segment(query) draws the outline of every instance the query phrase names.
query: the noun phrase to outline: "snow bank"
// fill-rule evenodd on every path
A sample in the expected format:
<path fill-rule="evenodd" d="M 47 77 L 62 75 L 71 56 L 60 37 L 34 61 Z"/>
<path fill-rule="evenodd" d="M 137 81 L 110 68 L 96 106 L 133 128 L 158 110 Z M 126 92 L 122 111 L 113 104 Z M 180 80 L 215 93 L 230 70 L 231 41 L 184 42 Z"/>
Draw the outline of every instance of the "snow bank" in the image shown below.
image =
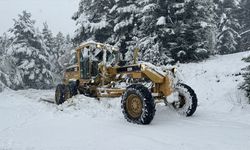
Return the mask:
<path fill-rule="evenodd" d="M 160 17 L 159 17 L 157 22 L 156 25 L 165 25 L 166 23 L 166 18 L 162 16 Z"/>

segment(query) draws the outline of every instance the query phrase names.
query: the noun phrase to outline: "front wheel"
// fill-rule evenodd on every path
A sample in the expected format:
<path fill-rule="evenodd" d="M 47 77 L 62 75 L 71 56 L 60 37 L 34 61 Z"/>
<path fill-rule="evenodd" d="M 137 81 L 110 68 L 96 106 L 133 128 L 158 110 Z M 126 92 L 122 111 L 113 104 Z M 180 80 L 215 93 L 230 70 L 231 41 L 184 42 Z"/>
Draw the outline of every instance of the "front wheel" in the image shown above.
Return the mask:
<path fill-rule="evenodd" d="M 178 100 L 170 104 L 167 105 L 172 109 L 176 110 L 178 113 L 186 115 L 188 118 L 188 116 L 192 116 L 196 110 L 197 106 L 197 97 L 193 89 L 187 85 L 185 84 L 180 83 L 176 85 L 176 89 L 175 89 L 178 94 Z"/>
<path fill-rule="evenodd" d="M 122 97 L 121 104 L 122 111 L 126 120 L 133 123 L 142 124 L 148 124 L 153 120 L 155 113 L 155 107 L 154 98 L 153 98 L 151 93 L 145 86 L 138 84 L 133 84 L 128 87 Z"/>

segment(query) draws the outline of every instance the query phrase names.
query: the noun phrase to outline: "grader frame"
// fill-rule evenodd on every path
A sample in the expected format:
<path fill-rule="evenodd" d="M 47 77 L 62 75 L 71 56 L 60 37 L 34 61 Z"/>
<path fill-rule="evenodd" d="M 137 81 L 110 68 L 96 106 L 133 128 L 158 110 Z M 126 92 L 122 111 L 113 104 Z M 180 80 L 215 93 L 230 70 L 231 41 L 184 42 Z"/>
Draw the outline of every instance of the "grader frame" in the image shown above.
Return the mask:
<path fill-rule="evenodd" d="M 89 43 L 84 43 L 80 45 L 80 46 L 76 48 L 76 53 L 77 63 L 67 68 L 64 77 L 64 84 L 67 85 L 71 82 L 79 82 L 78 86 L 81 88 L 92 82 L 92 85 L 95 85 L 96 87 L 92 86 L 92 89 L 96 92 L 95 96 L 100 97 L 120 97 L 125 92 L 126 88 L 121 89 L 119 88 L 113 88 L 108 85 L 112 82 L 117 82 L 116 76 L 125 74 L 129 77 L 133 79 L 138 79 L 147 78 L 152 81 L 154 85 L 152 89 L 152 94 L 158 97 L 168 96 L 172 93 L 171 82 L 168 76 L 163 76 L 158 73 L 147 66 L 143 64 L 133 64 L 125 66 L 119 66 L 116 64 L 113 66 L 107 66 L 103 63 L 106 63 L 105 53 L 109 50 L 109 51 L 117 53 L 120 52 L 116 48 L 109 45 L 100 43 L 92 42 L 87 42 Z M 96 48 L 103 50 L 103 57 L 98 67 L 99 75 L 99 81 L 95 80 L 91 76 L 93 69 L 93 64 L 92 60 L 88 60 L 90 61 L 88 65 L 89 71 L 89 76 L 84 79 L 81 76 L 81 68 L 85 67 L 81 65 L 81 55 L 86 47 L 92 51 Z M 120 60 L 115 60 L 118 61 Z"/>
<path fill-rule="evenodd" d="M 122 102 L 123 113 L 126 119 L 130 122 L 141 124 L 149 124 L 153 118 L 155 111 L 155 105 L 156 99 L 168 103 L 176 110 L 184 109 L 185 116 L 191 116 L 197 108 L 197 98 L 193 90 L 187 85 L 178 83 L 175 77 L 175 68 L 160 70 L 150 64 L 143 62 L 137 63 L 138 49 L 135 50 L 133 64 L 126 64 L 126 61 L 121 60 L 121 57 L 118 49 L 113 46 L 106 44 L 94 42 L 86 42 L 77 47 L 73 63 L 66 70 L 64 74 L 63 83 L 58 85 L 56 90 L 55 99 L 57 104 L 61 104 L 71 97 L 79 93 L 82 94 L 99 99 L 102 97 L 118 97 L 122 96 Z M 167 97 L 178 91 L 179 95 L 176 101 L 167 102 Z M 126 83 L 125 86 L 119 86 L 119 83 Z M 151 83 L 148 87 L 144 86 L 145 83 Z"/>

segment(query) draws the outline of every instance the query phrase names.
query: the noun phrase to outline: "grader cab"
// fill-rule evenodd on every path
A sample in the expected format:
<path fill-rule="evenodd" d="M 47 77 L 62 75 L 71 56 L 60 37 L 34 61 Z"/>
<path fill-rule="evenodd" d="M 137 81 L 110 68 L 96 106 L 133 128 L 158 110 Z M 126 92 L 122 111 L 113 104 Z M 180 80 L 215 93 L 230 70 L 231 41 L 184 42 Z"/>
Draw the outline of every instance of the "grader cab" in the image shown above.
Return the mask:
<path fill-rule="evenodd" d="M 155 112 L 155 104 L 158 102 L 163 102 L 171 108 L 180 113 L 190 116 L 195 112 L 197 105 L 197 98 L 195 92 L 188 86 L 186 84 L 180 83 L 175 74 L 177 69 L 173 68 L 167 68 L 163 69 L 146 62 L 138 62 L 134 58 L 134 63 L 130 64 L 123 60 L 119 50 L 111 45 L 93 42 L 88 42 L 82 44 L 76 48 L 75 54 L 72 58 L 70 65 L 66 70 L 64 74 L 63 83 L 57 86 L 55 94 L 55 101 L 58 105 L 63 103 L 74 95 L 81 94 L 99 99 L 102 97 L 121 97 L 121 107 L 125 118 L 130 122 L 141 124 L 148 124 L 153 120 Z"/>

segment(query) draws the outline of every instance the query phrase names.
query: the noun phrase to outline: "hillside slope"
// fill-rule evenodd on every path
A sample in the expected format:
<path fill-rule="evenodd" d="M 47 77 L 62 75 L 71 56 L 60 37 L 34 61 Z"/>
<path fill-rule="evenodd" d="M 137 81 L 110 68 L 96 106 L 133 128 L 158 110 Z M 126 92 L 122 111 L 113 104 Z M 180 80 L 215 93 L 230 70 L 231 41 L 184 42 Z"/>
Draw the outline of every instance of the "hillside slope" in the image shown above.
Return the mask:
<path fill-rule="evenodd" d="M 0 94 L 0 149 L 13 150 L 71 150 L 94 149 L 100 149 L 139 150 L 137 149 L 150 150 L 154 149 L 187 150 L 199 149 L 206 150 L 220 150 L 224 149 L 231 150 L 247 150 L 250 146 L 250 107 L 242 91 L 238 90 L 238 86 L 243 80 L 239 73 L 247 64 L 241 61 L 242 57 L 248 53 L 246 52 L 222 56 L 217 56 L 200 63 L 181 64 L 179 68 L 185 82 L 189 85 L 196 91 L 199 101 L 199 105 L 194 116 L 188 118 L 181 116 L 170 110 L 162 104 L 157 105 L 157 109 L 155 117 L 151 124 L 145 126 L 128 123 L 123 117 L 120 108 L 120 98 L 112 99 L 103 99 L 99 102 L 94 99 L 79 95 L 71 99 L 72 103 L 66 103 L 60 106 L 42 101 L 39 98 L 48 98 L 53 97 L 54 91 L 50 90 L 32 90 L 14 91 L 6 90 Z"/>

